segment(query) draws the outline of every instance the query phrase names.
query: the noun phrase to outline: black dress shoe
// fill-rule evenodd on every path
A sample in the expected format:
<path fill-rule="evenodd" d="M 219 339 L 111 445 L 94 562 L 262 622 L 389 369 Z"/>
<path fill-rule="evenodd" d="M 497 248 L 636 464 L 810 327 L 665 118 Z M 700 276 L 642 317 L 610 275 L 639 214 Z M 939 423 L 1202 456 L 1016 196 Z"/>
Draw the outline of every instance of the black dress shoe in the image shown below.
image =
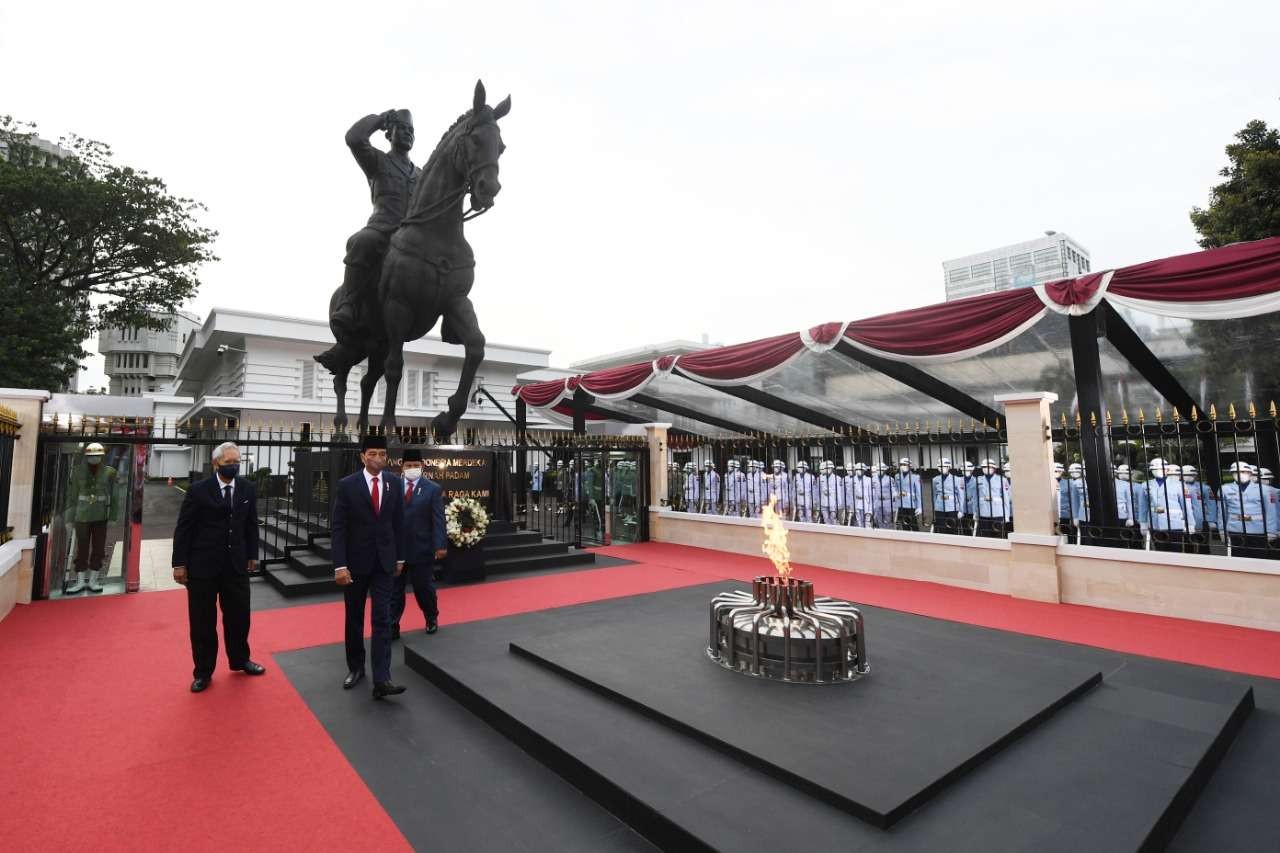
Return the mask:
<path fill-rule="evenodd" d="M 190 690 L 194 693 L 202 692 L 210 686 L 211 680 L 210 678 L 195 678 L 191 684 Z"/>
<path fill-rule="evenodd" d="M 240 671 L 252 676 L 259 676 L 266 673 L 266 668 L 260 664 L 249 660 L 242 665 L 231 667 L 232 671 Z"/>
<path fill-rule="evenodd" d="M 400 638 L 401 633 L 399 623 L 393 625 L 391 631 L 391 639 L 395 640 Z"/>
<path fill-rule="evenodd" d="M 403 693 L 406 689 L 403 685 L 399 685 L 389 681 L 376 683 L 373 688 L 372 693 L 373 699 L 380 699 L 387 696 L 397 695 Z"/>
<path fill-rule="evenodd" d="M 365 674 L 363 670 L 349 672 L 343 683 L 343 688 L 348 690 L 354 687 L 363 679 Z"/>
<path fill-rule="evenodd" d="M 430 620 L 432 621 L 427 622 L 426 629 L 426 633 L 430 635 L 436 633 L 438 630 L 438 623 L 434 620 Z"/>

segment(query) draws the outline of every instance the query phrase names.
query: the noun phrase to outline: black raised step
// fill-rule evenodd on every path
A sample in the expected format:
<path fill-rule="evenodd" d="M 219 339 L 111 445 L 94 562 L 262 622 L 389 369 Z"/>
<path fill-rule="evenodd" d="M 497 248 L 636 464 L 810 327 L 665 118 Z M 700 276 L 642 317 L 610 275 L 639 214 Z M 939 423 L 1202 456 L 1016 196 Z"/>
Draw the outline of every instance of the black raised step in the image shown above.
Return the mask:
<path fill-rule="evenodd" d="M 595 554 L 589 551 L 570 551 L 566 553 L 559 553 L 528 557 L 519 557 L 490 559 L 486 552 L 486 571 L 489 575 L 500 574 L 511 574 L 521 572 L 594 564 Z"/>
<path fill-rule="evenodd" d="M 311 546 L 312 550 L 321 555 L 327 557 L 331 557 L 331 540 L 329 535 L 312 537 Z"/>
<path fill-rule="evenodd" d="M 334 569 L 331 558 L 327 555 L 320 555 L 308 549 L 290 551 L 288 562 L 289 567 L 305 576 L 313 578 L 327 578 L 332 581 Z"/>
<path fill-rule="evenodd" d="M 528 531 L 519 531 L 510 533 L 486 533 L 484 540 L 485 548 L 521 544 L 536 544 L 544 541 L 539 533 Z"/>
<path fill-rule="evenodd" d="M 305 543 L 307 534 L 305 530 L 276 517 L 265 517 L 259 531 L 260 538 L 270 539 L 280 546 Z"/>
<path fill-rule="evenodd" d="M 763 682 L 721 670 L 705 658 L 706 604 L 725 583 L 452 626 L 431 638 L 409 637 L 404 644 L 407 664 L 664 849 L 794 849 L 799 838 L 806 850 L 1130 851 L 1163 849 L 1250 712 L 1254 693 L 1236 676 L 866 607 L 871 675 L 855 684 L 820 687 Z M 1010 727 L 1009 704 L 1035 706 L 1025 691 L 1027 677 L 1036 679 L 1036 658 L 1047 666 L 1096 667 L 1106 674 L 1101 685 L 1082 694 L 985 757 L 945 777 L 925 808 L 902 814 L 889 832 L 770 769 L 789 760 L 844 771 L 849 782 L 874 798 L 882 787 L 911 790 L 902 780 L 955 749 L 954 740 L 1002 715 Z M 796 755 L 775 754 L 762 764 L 715 745 L 699 731 L 684 730 L 671 719 L 694 720 L 725 688 L 753 699 L 712 710 L 729 715 L 746 731 L 764 728 L 764 739 L 747 738 L 744 748 L 754 753 L 791 744 Z M 814 738 L 802 706 L 829 705 L 836 738 Z M 705 678 L 692 691 L 673 683 L 671 670 L 697 661 Z M 512 642 L 556 656 L 565 675 L 508 650 Z M 682 636 L 679 655 L 642 644 L 673 633 Z M 938 661 L 932 653 L 947 642 L 955 647 Z M 633 625 L 609 642 L 609 628 Z M 663 715 L 652 714 L 654 703 L 669 703 Z M 939 721 L 924 730 L 922 713 Z M 904 714 L 882 713 L 896 703 Z M 596 679 L 615 681 L 602 691 Z M 821 743 L 809 753 L 805 740 Z"/>
<path fill-rule="evenodd" d="M 297 530 L 315 534 L 327 534 L 329 530 L 329 521 L 327 517 L 312 513 L 304 513 L 291 509 L 281 508 L 276 510 L 274 514 L 284 526 Z"/>
<path fill-rule="evenodd" d="M 333 579 L 332 571 L 325 577 L 310 577 L 285 564 L 274 564 L 264 567 L 263 572 L 266 580 L 285 597 L 305 596 L 325 592 L 332 592 L 338 589 Z"/>
<path fill-rule="evenodd" d="M 486 537 L 485 544 L 485 551 L 486 561 L 509 559 L 521 557 L 532 557 L 555 554 L 565 554 L 569 552 L 570 544 L 549 540 L 540 540 L 515 544 L 493 546 Z"/>

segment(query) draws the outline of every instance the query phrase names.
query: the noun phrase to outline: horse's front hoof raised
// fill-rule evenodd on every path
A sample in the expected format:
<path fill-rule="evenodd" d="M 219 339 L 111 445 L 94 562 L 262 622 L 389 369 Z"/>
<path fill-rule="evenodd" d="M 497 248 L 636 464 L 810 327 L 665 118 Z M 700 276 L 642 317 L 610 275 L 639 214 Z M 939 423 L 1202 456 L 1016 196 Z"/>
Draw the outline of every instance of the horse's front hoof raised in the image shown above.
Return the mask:
<path fill-rule="evenodd" d="M 433 435 L 437 443 L 445 443 L 451 438 L 456 428 L 456 424 L 447 414 L 442 412 L 433 418 L 432 423 L 432 429 Z"/>

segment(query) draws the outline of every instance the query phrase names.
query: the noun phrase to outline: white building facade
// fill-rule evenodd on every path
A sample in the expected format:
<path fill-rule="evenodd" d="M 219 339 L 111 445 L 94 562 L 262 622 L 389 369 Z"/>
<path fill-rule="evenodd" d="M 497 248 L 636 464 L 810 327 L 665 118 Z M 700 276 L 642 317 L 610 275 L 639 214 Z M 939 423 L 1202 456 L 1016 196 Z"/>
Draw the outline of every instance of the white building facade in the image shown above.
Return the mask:
<path fill-rule="evenodd" d="M 178 365 L 175 393 L 193 400 L 179 419 L 192 421 L 235 418 L 244 423 L 309 424 L 315 431 L 330 426 L 337 411 L 332 374 L 313 359 L 335 343 L 327 322 L 216 307 L 201 326 L 190 335 Z M 434 416 L 448 407 L 448 398 L 457 390 L 463 361 L 463 348 L 431 336 L 405 345 L 405 365 L 397 405 L 397 423 L 403 427 L 427 427 Z M 551 351 L 489 342 L 459 429 L 514 429 L 515 400 L 511 393 L 519 373 L 548 367 Z M 350 371 L 345 400 L 350 421 L 353 426 L 360 407 L 360 383 L 369 366 L 363 364 Z M 371 403 L 370 423 L 378 425 L 386 397 L 385 379 L 379 381 Z M 531 428 L 551 425 L 532 410 L 527 421 Z M 481 384 L 501 406 L 477 391 Z"/>
<path fill-rule="evenodd" d="M 109 379 L 109 394 L 116 396 L 172 395 L 178 374 L 178 364 L 190 336 L 201 325 L 199 317 L 187 312 L 175 312 L 164 316 L 169 323 L 168 330 L 155 330 L 138 328 L 108 328 L 100 331 L 98 349 L 104 359 L 104 370 Z"/>
<path fill-rule="evenodd" d="M 943 262 L 945 292 L 947 301 L 990 292 L 1037 285 L 1056 280 L 1077 276 L 1092 271 L 1089 251 L 1066 233 L 1049 231 L 1043 237 Z"/>

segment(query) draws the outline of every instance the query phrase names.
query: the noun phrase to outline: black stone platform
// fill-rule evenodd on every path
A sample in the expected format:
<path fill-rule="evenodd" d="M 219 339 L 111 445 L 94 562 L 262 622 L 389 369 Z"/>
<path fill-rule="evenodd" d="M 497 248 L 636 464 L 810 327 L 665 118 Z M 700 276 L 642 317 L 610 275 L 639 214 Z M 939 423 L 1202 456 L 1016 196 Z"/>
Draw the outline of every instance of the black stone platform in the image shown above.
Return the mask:
<path fill-rule="evenodd" d="M 772 684 L 723 671 L 705 658 L 707 604 L 723 583 L 453 626 L 432 637 L 409 637 L 404 648 L 407 664 L 657 845 L 669 849 L 943 850 L 1162 850 L 1176 833 L 1254 706 L 1250 680 L 1238 676 L 866 607 L 871 675 L 855 684 L 823 686 Z M 1215 816 L 1190 821 L 1200 835 L 1214 836 Z M 1251 756 L 1239 772 L 1246 777 L 1257 768 Z"/>

